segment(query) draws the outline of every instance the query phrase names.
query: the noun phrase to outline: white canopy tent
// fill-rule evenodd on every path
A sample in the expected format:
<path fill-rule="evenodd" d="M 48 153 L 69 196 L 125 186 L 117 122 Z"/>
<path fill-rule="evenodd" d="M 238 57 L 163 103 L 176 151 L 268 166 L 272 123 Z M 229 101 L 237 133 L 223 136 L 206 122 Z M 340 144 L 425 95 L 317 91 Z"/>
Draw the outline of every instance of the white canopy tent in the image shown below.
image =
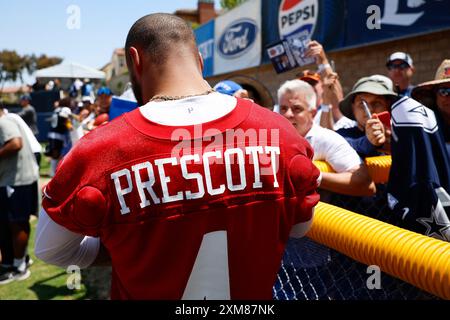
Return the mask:
<path fill-rule="evenodd" d="M 60 64 L 47 68 L 36 71 L 35 77 L 38 78 L 54 79 L 59 78 L 59 79 L 70 78 L 76 79 L 77 78 L 82 79 L 86 78 L 93 79 L 105 79 L 105 73 L 96 69 L 79 64 L 71 62 L 65 62 L 65 61 Z"/>

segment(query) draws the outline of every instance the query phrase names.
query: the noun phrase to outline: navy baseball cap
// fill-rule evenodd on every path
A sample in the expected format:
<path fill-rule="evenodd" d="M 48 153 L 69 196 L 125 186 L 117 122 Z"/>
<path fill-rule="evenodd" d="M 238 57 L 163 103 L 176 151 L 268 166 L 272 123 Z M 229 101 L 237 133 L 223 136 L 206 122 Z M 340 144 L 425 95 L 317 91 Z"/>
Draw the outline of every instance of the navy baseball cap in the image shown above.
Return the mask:
<path fill-rule="evenodd" d="M 112 95 L 112 91 L 107 87 L 101 87 L 97 92 L 97 96 L 99 96 L 103 94 L 105 94 L 109 96 L 110 95 Z"/>
<path fill-rule="evenodd" d="M 232 96 L 236 91 L 243 89 L 240 85 L 233 81 L 229 80 L 225 80 L 218 83 L 214 88 L 214 90 L 220 93 Z"/>
<path fill-rule="evenodd" d="M 28 95 L 22 95 L 20 98 L 21 102 L 23 100 L 31 101 L 31 97 Z"/>

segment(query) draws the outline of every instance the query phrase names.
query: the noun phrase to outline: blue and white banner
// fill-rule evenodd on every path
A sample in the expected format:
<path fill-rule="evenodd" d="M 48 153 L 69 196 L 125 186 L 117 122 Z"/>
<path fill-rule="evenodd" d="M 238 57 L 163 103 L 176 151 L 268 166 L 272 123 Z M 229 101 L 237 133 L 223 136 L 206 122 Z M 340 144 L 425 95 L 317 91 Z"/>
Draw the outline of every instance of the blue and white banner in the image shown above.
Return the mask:
<path fill-rule="evenodd" d="M 204 63 L 204 67 L 203 76 L 206 77 L 214 75 L 214 34 L 215 20 L 211 20 L 211 21 L 201 26 L 194 31 L 198 48 L 202 56 Z"/>
<path fill-rule="evenodd" d="M 317 24 L 319 13 L 319 0 L 282 0 L 279 7 L 278 28 L 281 39 L 289 39 L 291 36 L 300 34 L 307 39 L 311 39 Z"/>
<path fill-rule="evenodd" d="M 215 39 L 214 62 L 214 74 L 220 74 L 237 70 L 258 66 L 261 61 L 261 0 L 249 0 L 238 7 L 216 18 L 215 25 Z"/>
<path fill-rule="evenodd" d="M 263 0 L 262 8 L 263 42 L 263 47 L 268 47 L 276 43 L 281 40 L 285 40 L 292 45 L 297 41 L 317 40 L 328 50 L 334 49 L 343 46 L 345 26 L 344 19 L 346 2 L 333 0 Z M 263 63 L 270 61 L 266 54 L 263 57 Z"/>
<path fill-rule="evenodd" d="M 350 46 L 361 45 L 373 42 L 392 39 L 450 28 L 450 0 L 360 0 L 358 1 L 352 1 L 347 3 L 347 15 L 346 37 L 345 46 Z"/>
<path fill-rule="evenodd" d="M 266 50 L 282 43 L 288 43 L 290 47 L 298 47 L 299 42 L 306 43 L 309 39 L 319 41 L 327 51 L 385 41 L 425 33 L 429 33 L 450 28 L 450 0 L 361 0 L 357 1 L 317 0 L 248 0 L 241 5 L 220 16 L 213 21 L 201 27 L 195 31 L 197 42 L 205 62 L 205 77 L 211 76 L 248 68 L 271 62 Z M 277 71 L 286 70 L 283 64 L 288 65 L 284 55 L 279 55 L 275 62 L 280 66 Z"/>

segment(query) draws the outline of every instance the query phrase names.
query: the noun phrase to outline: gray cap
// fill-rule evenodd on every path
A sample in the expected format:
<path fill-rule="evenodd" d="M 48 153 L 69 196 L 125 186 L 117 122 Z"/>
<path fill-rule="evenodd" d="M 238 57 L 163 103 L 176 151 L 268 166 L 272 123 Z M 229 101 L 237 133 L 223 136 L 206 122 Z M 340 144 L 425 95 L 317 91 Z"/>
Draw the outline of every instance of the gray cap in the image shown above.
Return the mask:
<path fill-rule="evenodd" d="M 339 107 L 342 113 L 347 117 L 354 120 L 352 105 L 355 95 L 359 93 L 369 93 L 371 94 L 385 96 L 389 98 L 394 98 L 398 96 L 393 89 L 393 84 L 391 80 L 387 77 L 382 75 L 372 75 L 372 76 L 360 78 L 353 87 L 352 91 L 340 102 Z"/>

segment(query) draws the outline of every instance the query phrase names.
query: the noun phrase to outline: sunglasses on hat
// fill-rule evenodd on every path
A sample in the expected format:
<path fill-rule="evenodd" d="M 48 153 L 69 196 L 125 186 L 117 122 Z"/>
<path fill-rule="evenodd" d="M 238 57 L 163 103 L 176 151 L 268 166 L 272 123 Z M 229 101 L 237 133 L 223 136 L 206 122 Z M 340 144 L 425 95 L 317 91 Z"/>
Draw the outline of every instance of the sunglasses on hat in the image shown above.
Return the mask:
<path fill-rule="evenodd" d="M 392 63 L 388 64 L 387 68 L 389 69 L 387 70 L 393 70 L 397 69 L 404 70 L 410 67 L 408 63 L 404 62 L 397 64 Z"/>

